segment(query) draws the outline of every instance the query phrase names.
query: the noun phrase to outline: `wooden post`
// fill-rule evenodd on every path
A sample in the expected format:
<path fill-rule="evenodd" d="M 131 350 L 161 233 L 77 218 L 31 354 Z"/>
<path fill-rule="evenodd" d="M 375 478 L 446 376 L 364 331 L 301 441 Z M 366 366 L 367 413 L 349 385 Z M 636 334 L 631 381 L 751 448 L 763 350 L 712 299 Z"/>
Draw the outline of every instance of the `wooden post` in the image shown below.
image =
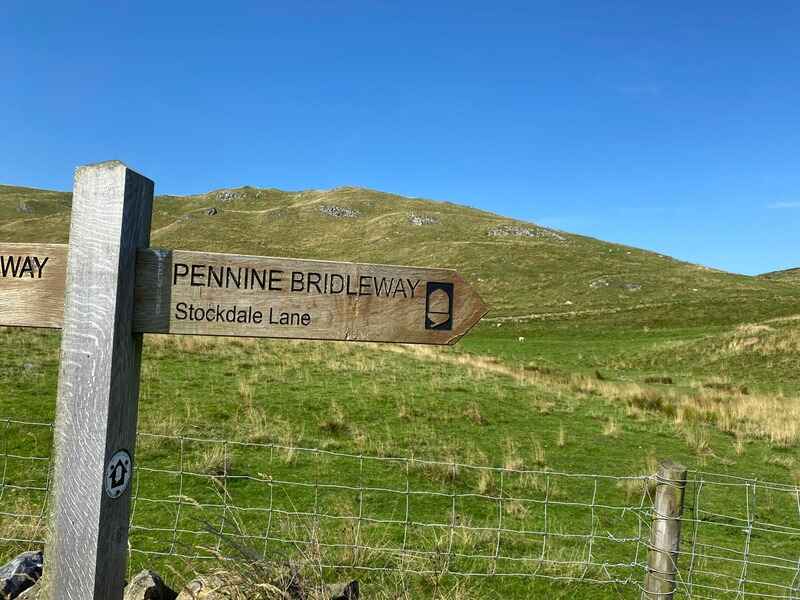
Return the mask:
<path fill-rule="evenodd" d="M 44 597 L 50 600 L 122 600 L 127 562 L 130 490 L 137 417 L 142 334 L 132 334 L 136 250 L 147 246 L 149 241 L 154 183 L 115 161 L 77 168 L 75 176 L 67 270 L 65 304 L 56 418 L 54 488 L 45 561 Z"/>
<path fill-rule="evenodd" d="M 687 470 L 682 466 L 668 460 L 660 463 L 657 475 L 657 485 L 655 493 L 647 570 L 643 595 L 648 600 L 672 600 L 675 589 L 678 556 L 680 543 L 681 519 Z"/>

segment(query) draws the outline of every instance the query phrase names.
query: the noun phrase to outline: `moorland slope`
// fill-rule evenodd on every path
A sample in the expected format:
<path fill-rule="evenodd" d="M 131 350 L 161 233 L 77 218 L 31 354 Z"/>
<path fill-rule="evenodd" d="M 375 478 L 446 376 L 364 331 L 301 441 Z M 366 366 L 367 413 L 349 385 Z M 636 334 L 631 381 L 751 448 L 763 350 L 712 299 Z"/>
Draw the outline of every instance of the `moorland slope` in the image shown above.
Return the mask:
<path fill-rule="evenodd" d="M 151 245 L 160 247 L 259 255 L 447 267 L 458 269 L 478 289 L 492 309 L 490 317 L 554 316 L 558 318 L 620 312 L 629 313 L 634 321 L 731 324 L 793 314 L 800 298 L 800 290 L 789 277 L 751 277 L 714 270 L 649 251 L 559 231 L 456 204 L 404 197 L 362 188 L 351 187 L 295 192 L 245 187 L 189 196 L 158 196 L 155 202 Z M 0 185 L 0 241 L 67 242 L 72 194 Z"/>

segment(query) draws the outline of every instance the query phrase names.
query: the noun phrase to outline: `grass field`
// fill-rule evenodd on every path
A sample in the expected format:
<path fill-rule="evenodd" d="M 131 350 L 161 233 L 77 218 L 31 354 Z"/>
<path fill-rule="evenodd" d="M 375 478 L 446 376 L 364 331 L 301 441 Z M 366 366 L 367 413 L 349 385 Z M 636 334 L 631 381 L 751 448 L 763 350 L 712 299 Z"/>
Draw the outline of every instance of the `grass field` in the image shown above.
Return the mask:
<path fill-rule="evenodd" d="M 488 319 L 454 348 L 148 336 L 145 344 L 139 426 L 138 475 L 131 568 L 153 567 L 175 582 L 207 562 L 158 554 L 195 554 L 198 546 L 234 555 L 245 545 L 275 557 L 305 557 L 304 564 L 369 565 L 373 570 L 322 570 L 322 577 L 361 579 L 367 597 L 514 598 L 637 598 L 635 585 L 592 585 L 591 579 L 640 577 L 642 571 L 630 565 L 632 545 L 618 540 L 638 535 L 639 513 L 614 507 L 637 507 L 647 486 L 642 479 L 571 478 L 559 474 L 651 476 L 658 459 L 670 458 L 696 470 L 796 486 L 800 481 L 800 287 L 791 282 L 721 273 L 638 250 L 530 226 L 531 235 L 487 235 L 488 230 L 522 225 L 474 210 L 346 188 L 328 192 L 287 193 L 247 189 L 187 198 L 162 198 L 157 205 L 154 244 L 178 248 L 456 267 L 475 283 L 493 309 Z M 0 417 L 46 423 L 54 419 L 59 337 L 56 332 L 2 328 L 0 338 Z M 43 492 L 12 487 L 43 487 L 48 473 L 15 456 L 48 456 L 50 429 L 6 423 L 4 435 L 4 484 L 0 505 L 0 537 L 29 539 L 39 523 Z M 65 241 L 69 196 L 0 186 L 0 239 L 7 241 Z M 769 490 L 759 497 L 759 519 L 795 529 L 800 526 L 795 495 Z M 750 552 L 796 559 L 800 549 L 799 535 L 753 535 Z M 714 514 L 745 518 L 749 497 L 710 487 L 703 500 Z M 708 545 L 742 547 L 742 527 L 709 527 Z M 335 219 L 318 209 L 333 205 L 357 211 L 360 217 Z M 763 582 L 783 581 L 784 573 L 754 568 L 753 578 Z M 437 575 L 446 571 L 477 572 L 489 569 L 502 575 L 491 577 Z M 438 219 L 438 225 L 411 225 L 410 213 Z M 737 563 L 729 564 L 732 580 L 716 579 L 716 585 L 736 587 Z M 388 549 L 426 550 L 409 561 Z M 553 535 L 544 548 L 543 536 L 513 533 L 546 529 Z M 3 558 L 25 544 L 3 543 Z M 530 576 L 584 578 L 583 584 Z M 604 573 L 595 563 L 618 565 Z M 260 540 L 268 526 L 274 539 Z"/>

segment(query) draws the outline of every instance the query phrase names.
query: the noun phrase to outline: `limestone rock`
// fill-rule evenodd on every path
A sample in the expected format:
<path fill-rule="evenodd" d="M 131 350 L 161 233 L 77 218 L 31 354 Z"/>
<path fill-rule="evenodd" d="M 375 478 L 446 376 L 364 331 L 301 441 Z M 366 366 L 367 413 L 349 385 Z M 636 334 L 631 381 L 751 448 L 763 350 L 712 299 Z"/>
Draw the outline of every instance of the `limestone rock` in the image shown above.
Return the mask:
<path fill-rule="evenodd" d="M 436 225 L 440 223 L 439 219 L 435 217 L 423 215 L 419 215 L 412 212 L 409 217 L 409 223 L 416 226 Z"/>
<path fill-rule="evenodd" d="M 361 216 L 360 211 L 354 209 L 332 205 L 323 205 L 319 207 L 319 211 L 324 214 L 330 216 L 337 218 L 357 218 Z"/>
<path fill-rule="evenodd" d="M 175 600 L 178 595 L 166 585 L 158 574 L 152 571 L 144 570 L 135 576 L 126 587 L 123 600 Z"/>
<path fill-rule="evenodd" d="M 492 237 L 506 237 L 510 236 L 517 237 L 524 237 L 557 240 L 555 241 L 565 242 L 567 238 L 553 230 L 542 227 L 535 226 L 531 227 L 525 227 L 517 225 L 512 225 L 506 224 L 488 229 L 488 235 Z"/>
<path fill-rule="evenodd" d="M 328 594 L 331 600 L 360 600 L 359 582 L 354 580 L 346 584 L 340 584 L 328 587 Z"/>
<path fill-rule="evenodd" d="M 216 197 L 220 202 L 225 203 L 241 198 L 244 194 L 240 192 L 236 192 L 228 190 L 224 190 L 217 192 Z"/>
<path fill-rule="evenodd" d="M 146 570 L 135 576 L 125 589 L 123 600 L 176 600 L 177 594 L 166 585 L 157 573 Z M 43 596 L 42 587 L 37 580 L 37 583 L 27 589 L 20 595 L 0 596 L 4 600 L 8 599 L 25 600 L 42 600 Z"/>
<path fill-rule="evenodd" d="M 237 584 L 225 576 L 216 574 L 205 576 L 201 576 L 186 584 L 178 596 L 176 600 L 234 600 L 240 597 L 237 593 Z"/>

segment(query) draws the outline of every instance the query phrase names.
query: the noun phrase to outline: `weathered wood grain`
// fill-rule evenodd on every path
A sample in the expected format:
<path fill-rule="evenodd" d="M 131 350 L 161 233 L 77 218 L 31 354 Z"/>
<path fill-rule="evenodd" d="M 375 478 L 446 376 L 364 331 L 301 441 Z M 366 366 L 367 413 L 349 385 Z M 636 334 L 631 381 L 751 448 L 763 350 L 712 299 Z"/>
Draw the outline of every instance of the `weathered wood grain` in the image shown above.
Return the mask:
<path fill-rule="evenodd" d="M 76 172 L 68 260 L 56 421 L 54 491 L 45 571 L 46 597 L 52 600 L 118 600 L 122 598 L 126 563 L 130 490 L 114 500 L 104 492 L 104 465 L 117 450 L 125 449 L 134 454 L 142 335 L 132 333 L 136 249 L 148 246 L 154 184 L 117 161 L 79 168 Z"/>
<path fill-rule="evenodd" d="M 61 328 L 63 321 L 63 313 L 67 258 L 67 246 L 59 244 L 22 244 L 0 243 L 0 325 L 13 326 L 34 326 L 48 328 Z"/>
<path fill-rule="evenodd" d="M 437 344 L 453 344 L 486 314 L 486 307 L 475 291 L 453 270 L 204 253 L 175 250 L 142 249 L 137 254 L 134 332 L 165 333 Z M 27 255 L 48 256 L 44 279 L 9 277 L 0 279 L 0 325 L 61 327 L 63 315 L 64 269 L 67 247 L 56 245 L 4 245 L 0 246 L 0 256 L 14 256 L 16 261 Z M 435 329 L 426 328 L 426 318 L 444 320 L 450 308 L 446 292 L 439 291 L 428 296 L 428 283 L 452 284 L 452 323 L 449 328 Z M 234 307 L 245 311 L 248 323 L 217 321 L 218 312 L 224 319 Z M 306 324 L 281 325 L 280 313 L 308 315 Z M 190 320 L 189 306 L 203 310 L 203 320 Z M 204 313 L 213 308 L 214 320 L 209 322 Z M 259 323 L 252 318 L 260 313 Z M 222 277 L 221 286 L 214 276 Z"/>
<path fill-rule="evenodd" d="M 192 252 L 147 249 L 140 252 L 137 266 L 135 330 L 152 333 L 243 336 L 327 340 L 446 344 L 456 343 L 488 311 L 478 294 L 453 270 Z"/>
<path fill-rule="evenodd" d="M 653 506 L 653 515 L 647 571 L 643 593 L 643 597 L 649 600 L 671 600 L 674 594 L 680 542 L 681 522 L 684 492 L 687 472 L 686 468 L 671 461 L 664 461 L 660 463 L 657 475 L 657 484 Z"/>

